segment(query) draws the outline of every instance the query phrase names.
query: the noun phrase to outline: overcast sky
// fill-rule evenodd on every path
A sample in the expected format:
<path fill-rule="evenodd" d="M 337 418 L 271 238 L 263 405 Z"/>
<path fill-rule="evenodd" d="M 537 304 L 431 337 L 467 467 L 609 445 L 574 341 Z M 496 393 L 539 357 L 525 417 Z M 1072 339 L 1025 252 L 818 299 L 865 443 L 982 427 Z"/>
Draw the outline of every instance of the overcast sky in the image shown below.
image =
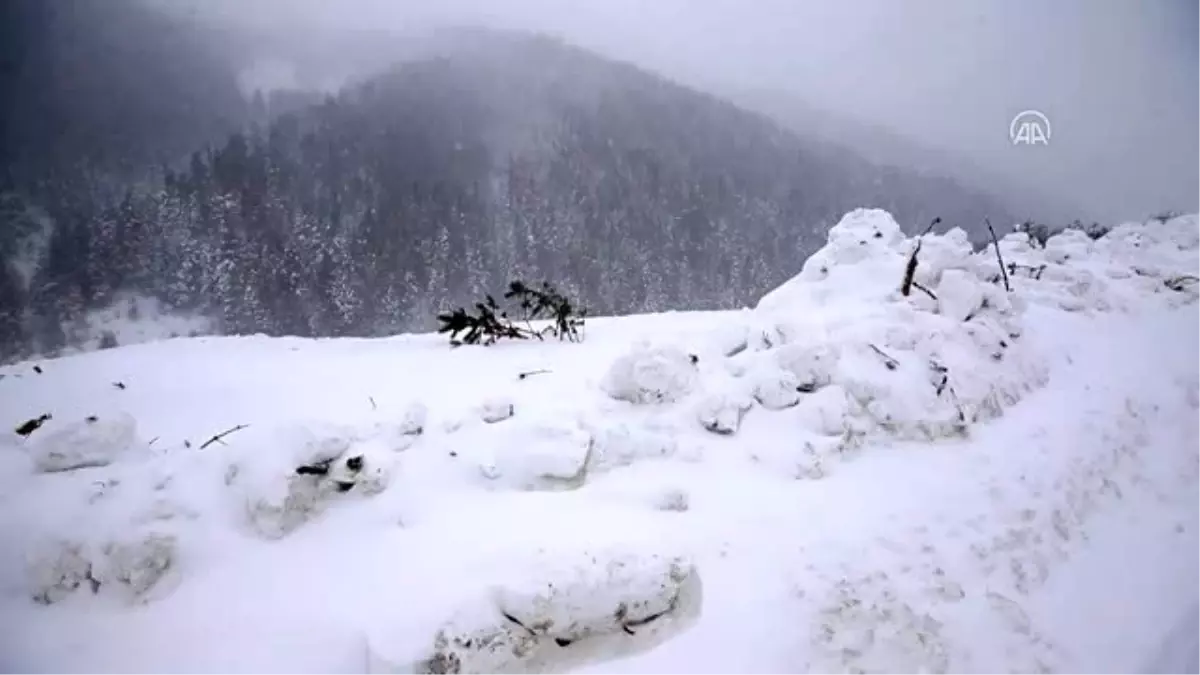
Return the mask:
<path fill-rule="evenodd" d="M 815 106 L 886 126 L 932 147 L 946 150 L 1080 204 L 1104 219 L 1139 218 L 1163 208 L 1199 209 L 1198 13 L 1196 0 L 429 0 L 174 0 L 198 3 L 232 18 L 305 32 L 335 28 L 414 29 L 426 26 L 475 24 L 541 30 L 700 87 L 772 88 L 805 98 Z M 1014 146 L 1008 137 L 1012 116 L 1025 109 L 1041 110 L 1050 120 L 1053 134 L 1047 147 Z"/>

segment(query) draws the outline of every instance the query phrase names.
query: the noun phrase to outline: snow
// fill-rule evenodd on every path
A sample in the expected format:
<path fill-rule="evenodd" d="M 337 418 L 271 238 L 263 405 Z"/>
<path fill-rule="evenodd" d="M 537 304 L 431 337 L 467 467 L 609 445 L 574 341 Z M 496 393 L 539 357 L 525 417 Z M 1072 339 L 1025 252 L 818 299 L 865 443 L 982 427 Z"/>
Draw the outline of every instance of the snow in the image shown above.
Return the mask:
<path fill-rule="evenodd" d="M 107 347 L 105 340 L 113 341 L 116 346 L 130 345 L 184 336 L 193 336 L 211 333 L 214 329 L 213 322 L 200 315 L 174 310 L 152 297 L 125 293 L 117 295 L 109 306 L 88 311 L 79 324 L 67 327 L 71 334 L 72 351 L 88 351 Z"/>
<path fill-rule="evenodd" d="M 136 421 L 128 414 L 120 413 L 111 417 L 101 418 L 94 416 L 70 423 L 38 437 L 32 447 L 31 454 L 36 470 L 43 472 L 67 471 L 80 468 L 105 466 L 116 460 L 121 454 L 134 448 L 139 443 L 136 434 Z"/>
<path fill-rule="evenodd" d="M 863 209 L 847 214 L 799 274 L 750 310 L 588 320 L 587 342 L 448 347 L 442 335 L 406 335 L 377 341 L 199 337 L 147 343 L 0 369 L 0 406 L 13 426 L 50 413 L 41 429 L 0 438 L 0 664 L 5 670 L 346 672 L 1195 671 L 1200 582 L 1200 336 L 1197 217 L 1119 226 L 1099 240 L 1064 232 L 1039 250 L 1018 234 L 999 242 L 1014 291 L 1005 293 L 992 249 L 973 252 L 961 231 L 922 237 L 915 280 L 938 297 L 898 289 L 915 242 L 885 212 Z"/>

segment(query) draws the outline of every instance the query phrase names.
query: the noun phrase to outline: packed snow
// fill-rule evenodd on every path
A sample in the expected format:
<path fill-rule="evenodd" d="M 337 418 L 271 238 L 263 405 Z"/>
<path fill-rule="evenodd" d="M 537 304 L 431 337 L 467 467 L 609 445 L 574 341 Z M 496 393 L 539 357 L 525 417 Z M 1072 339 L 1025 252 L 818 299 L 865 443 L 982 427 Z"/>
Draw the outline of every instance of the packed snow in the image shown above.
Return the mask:
<path fill-rule="evenodd" d="M 585 343 L 531 342 L 451 349 L 442 335 L 328 340 L 210 337 L 162 341 L 0 368 L 0 406 L 13 428 L 42 419 L 0 439 L 0 665 L 4 670 L 357 672 L 1196 671 L 1200 552 L 1200 315 L 1200 220 L 1120 225 L 1099 240 L 1068 230 L 1042 246 L 1013 233 L 993 247 L 974 252 L 962 230 L 908 238 L 888 213 L 864 208 L 847 214 L 797 275 L 750 310 L 589 319 Z M 908 296 L 899 291 L 915 249 L 917 264 Z"/>

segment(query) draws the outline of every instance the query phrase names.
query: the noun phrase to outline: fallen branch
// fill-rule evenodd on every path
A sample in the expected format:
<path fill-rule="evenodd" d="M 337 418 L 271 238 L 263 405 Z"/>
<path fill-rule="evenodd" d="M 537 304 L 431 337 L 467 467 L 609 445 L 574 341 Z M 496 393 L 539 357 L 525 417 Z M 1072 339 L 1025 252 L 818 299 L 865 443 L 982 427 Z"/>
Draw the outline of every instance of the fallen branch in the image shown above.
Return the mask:
<path fill-rule="evenodd" d="M 985 217 L 985 223 L 991 236 L 1002 275 L 1006 292 L 1011 292 L 1011 287 L 1009 281 L 1008 274 L 1003 261 L 996 233 L 990 223 L 989 219 Z"/>
<path fill-rule="evenodd" d="M 935 217 L 926 229 L 921 235 L 918 235 L 916 245 L 907 263 L 904 277 L 901 288 L 902 295 L 906 297 L 910 294 L 914 281 L 914 277 L 918 262 L 918 254 L 920 250 L 922 241 L 921 237 L 929 233 L 941 221 L 941 217 Z M 923 289 L 927 294 L 929 290 Z"/>
<path fill-rule="evenodd" d="M 502 616 L 507 620 L 518 626 L 526 631 L 531 635 L 536 637 L 537 633 L 514 616 L 506 612 L 501 612 Z"/>
<path fill-rule="evenodd" d="M 30 419 L 15 428 L 15 433 L 23 437 L 28 437 L 31 433 L 39 428 L 47 421 L 52 420 L 52 415 L 47 413 L 36 418 Z"/>
<path fill-rule="evenodd" d="M 904 277 L 902 283 L 901 290 L 901 294 L 906 297 L 910 295 L 913 280 L 918 263 L 918 256 L 921 246 L 921 239 L 918 237 L 916 245 L 907 263 Z"/>
<path fill-rule="evenodd" d="M 873 344 L 869 343 L 867 345 L 884 359 L 885 367 L 889 370 L 894 370 L 899 366 L 899 362 Z"/>
<path fill-rule="evenodd" d="M 1182 275 L 1169 278 L 1164 281 L 1164 285 L 1171 290 L 1179 292 L 1183 291 L 1189 284 L 1193 284 L 1200 283 L 1200 278 L 1190 275 Z"/>
<path fill-rule="evenodd" d="M 538 370 L 523 372 L 518 375 L 518 380 L 524 380 L 529 377 L 540 374 L 546 374 L 552 372 L 552 371 L 545 369 L 540 369 Z"/>
<path fill-rule="evenodd" d="M 929 289 L 915 281 L 913 281 L 912 286 L 928 295 L 931 298 L 936 301 L 938 300 L 937 296 Z"/>
<path fill-rule="evenodd" d="M 237 431 L 247 428 L 250 425 L 239 424 L 239 425 L 213 436 L 202 444 L 200 447 L 201 451 L 213 443 L 220 443 L 224 446 L 223 438 Z"/>

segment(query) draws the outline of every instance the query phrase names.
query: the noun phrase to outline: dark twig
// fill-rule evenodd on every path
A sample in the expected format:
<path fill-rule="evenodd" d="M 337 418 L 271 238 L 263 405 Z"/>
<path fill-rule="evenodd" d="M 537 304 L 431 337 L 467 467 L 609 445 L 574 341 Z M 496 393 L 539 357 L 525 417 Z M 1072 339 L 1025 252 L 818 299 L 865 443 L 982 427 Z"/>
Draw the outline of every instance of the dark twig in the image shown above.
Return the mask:
<path fill-rule="evenodd" d="M 247 428 L 250 425 L 239 424 L 237 426 L 215 435 L 203 443 L 200 447 L 201 451 L 213 443 L 220 443 L 224 446 L 223 438 L 237 431 Z"/>
<path fill-rule="evenodd" d="M 527 626 L 514 616 L 506 612 L 502 612 L 502 616 L 509 621 L 522 628 L 527 631 L 531 635 L 535 636 L 538 634 L 536 632 Z"/>
<path fill-rule="evenodd" d="M 1176 291 L 1182 291 L 1187 288 L 1188 285 L 1200 282 L 1200 279 L 1191 275 L 1180 275 L 1165 280 L 1164 285 L 1171 290 Z"/>
<path fill-rule="evenodd" d="M 52 420 L 52 415 L 47 413 L 36 418 L 30 419 L 15 428 L 15 433 L 23 437 L 28 437 L 31 433 L 39 428 L 47 421 Z"/>
<path fill-rule="evenodd" d="M 881 356 L 884 360 L 885 365 L 888 370 L 894 370 L 899 366 L 899 362 L 884 352 L 874 344 L 868 343 L 868 346 Z"/>
<path fill-rule="evenodd" d="M 921 236 L 927 235 L 932 231 L 935 226 L 941 222 L 941 217 L 935 217 L 931 222 L 924 232 L 923 232 Z"/>
<path fill-rule="evenodd" d="M 918 263 L 918 256 L 921 246 L 921 239 L 918 237 L 916 245 L 907 263 L 904 277 L 902 283 L 901 290 L 901 294 L 907 297 L 910 293 Z"/>
<path fill-rule="evenodd" d="M 930 232 L 941 221 L 941 217 L 935 217 L 923 233 L 917 237 L 917 243 L 907 263 L 904 277 L 901 288 L 902 295 L 906 297 L 910 294 L 912 286 L 914 283 L 914 277 L 918 263 L 918 254 L 920 250 L 922 242 L 922 237 Z"/>
<path fill-rule="evenodd" d="M 377 410 L 377 406 L 375 401 L 373 397 L 369 396 L 368 398 L 373 410 Z"/>
<path fill-rule="evenodd" d="M 1001 253 L 997 236 L 994 229 L 990 223 L 989 219 L 985 217 L 985 223 L 991 236 L 1002 275 L 1006 292 L 1011 292 L 1011 288 L 1008 276 Z"/>
<path fill-rule="evenodd" d="M 912 286 L 928 295 L 931 298 L 936 301 L 938 298 L 931 290 L 917 282 L 913 280 Z"/>
<path fill-rule="evenodd" d="M 540 369 L 538 370 L 523 372 L 518 375 L 518 380 L 524 380 L 532 376 L 540 374 L 546 374 L 552 371 L 545 369 Z"/>
<path fill-rule="evenodd" d="M 668 609 L 645 617 L 640 619 L 634 619 L 625 621 L 621 624 L 621 628 L 629 635 L 636 635 L 632 628 L 646 625 L 666 615 L 670 610 Z"/>
<path fill-rule="evenodd" d="M 120 390 L 124 390 L 128 387 L 122 382 L 118 381 L 117 382 L 113 382 L 113 386 L 118 389 Z"/>

